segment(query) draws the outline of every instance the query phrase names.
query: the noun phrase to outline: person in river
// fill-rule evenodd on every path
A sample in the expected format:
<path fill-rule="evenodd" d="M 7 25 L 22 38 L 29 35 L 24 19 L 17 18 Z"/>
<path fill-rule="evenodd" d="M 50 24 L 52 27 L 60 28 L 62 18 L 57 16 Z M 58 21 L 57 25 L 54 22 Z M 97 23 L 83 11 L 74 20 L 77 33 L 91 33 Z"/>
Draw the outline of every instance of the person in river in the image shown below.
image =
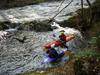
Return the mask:
<path fill-rule="evenodd" d="M 46 53 L 49 55 L 46 55 L 50 58 L 49 59 L 48 61 L 52 62 L 56 62 L 56 61 L 64 56 L 65 52 L 63 51 L 60 53 L 57 52 L 55 48 L 55 45 L 54 44 L 50 46 L 52 47 L 48 49 L 46 49 Z"/>
<path fill-rule="evenodd" d="M 62 34 L 60 35 L 59 36 L 59 40 L 57 40 L 45 45 L 44 48 L 45 53 L 46 51 L 47 57 L 48 59 L 49 57 L 49 61 L 54 62 L 59 59 L 63 57 L 65 54 L 66 56 L 66 53 L 68 49 L 67 45 L 66 47 L 66 42 L 67 42 L 73 39 L 75 36 L 71 34 L 72 35 L 67 35 L 67 36 L 63 33 L 66 31 L 63 30 L 59 32 Z M 63 50 L 60 50 L 61 52 L 60 53 L 58 52 L 59 50 L 55 48 L 57 48 L 58 47 L 63 47 Z"/>
<path fill-rule="evenodd" d="M 68 46 L 66 46 L 66 35 L 63 33 L 66 31 L 63 30 L 59 32 L 61 33 L 59 36 L 59 38 L 62 44 L 62 46 L 68 49 Z"/>

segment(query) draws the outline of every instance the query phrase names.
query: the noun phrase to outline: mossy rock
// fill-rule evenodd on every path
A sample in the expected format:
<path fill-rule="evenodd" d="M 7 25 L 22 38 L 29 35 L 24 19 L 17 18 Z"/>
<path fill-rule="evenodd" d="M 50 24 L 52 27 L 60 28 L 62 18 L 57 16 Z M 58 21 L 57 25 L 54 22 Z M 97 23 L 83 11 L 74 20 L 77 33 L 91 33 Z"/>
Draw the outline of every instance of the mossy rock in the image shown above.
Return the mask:
<path fill-rule="evenodd" d="M 41 3 L 47 1 L 45 0 L 34 0 L 34 3 Z"/>
<path fill-rule="evenodd" d="M 75 25 L 74 19 L 70 18 L 67 20 L 65 20 L 61 22 L 59 22 L 60 26 L 65 27 L 74 27 Z"/>
<path fill-rule="evenodd" d="M 52 30 L 51 25 L 47 22 L 49 21 L 34 21 L 30 22 L 27 22 L 21 25 L 21 29 L 23 30 L 27 30 L 34 31 L 32 30 L 39 32 L 51 31 Z"/>
<path fill-rule="evenodd" d="M 52 29 L 50 23 L 48 23 L 48 20 L 44 20 L 46 21 L 36 21 L 28 22 L 20 23 L 16 23 L 4 22 L 0 22 L 0 30 L 4 30 L 10 28 L 8 27 L 15 28 L 18 26 L 19 26 L 19 30 L 23 30 L 34 31 L 40 32 L 51 31 Z"/>
<path fill-rule="evenodd" d="M 5 24 L 5 22 L 0 22 L 0 30 L 4 30 L 8 28 Z"/>

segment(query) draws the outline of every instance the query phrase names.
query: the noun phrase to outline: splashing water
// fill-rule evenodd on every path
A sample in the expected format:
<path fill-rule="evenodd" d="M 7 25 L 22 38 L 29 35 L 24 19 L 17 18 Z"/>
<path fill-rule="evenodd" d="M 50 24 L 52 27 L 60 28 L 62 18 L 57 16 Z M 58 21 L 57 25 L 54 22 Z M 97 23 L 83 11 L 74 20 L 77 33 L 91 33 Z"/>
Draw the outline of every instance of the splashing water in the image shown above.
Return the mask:
<path fill-rule="evenodd" d="M 8 33 L 5 31 L 0 31 L 0 40 L 7 39 L 5 37 Z"/>
<path fill-rule="evenodd" d="M 60 32 L 59 34 L 59 32 L 63 30 L 64 30 L 66 35 L 69 35 L 74 34 L 75 38 L 72 40 L 68 42 L 67 43 L 67 47 L 68 45 L 69 49 L 75 51 L 76 49 L 74 48 L 77 48 L 82 45 L 82 42 L 84 42 L 83 39 L 82 35 L 80 31 L 73 28 L 66 27 L 64 28 L 60 26 L 60 25 L 55 22 L 54 22 L 50 25 L 52 26 L 56 26 L 54 27 L 58 28 L 53 31 L 57 39 L 59 39 Z M 51 37 L 54 39 L 56 38 Z"/>
<path fill-rule="evenodd" d="M 11 28 L 9 29 L 8 29 L 4 31 L 0 31 L 0 41 L 4 41 L 5 40 L 9 37 L 14 35 L 16 31 L 17 32 L 18 31 L 17 28 Z"/>
<path fill-rule="evenodd" d="M 23 22 L 27 21 L 40 20 L 46 20 L 53 17 L 55 14 L 56 13 L 58 13 L 57 8 L 59 7 L 60 3 L 61 2 L 56 0 L 55 2 L 49 2 L 41 3 L 36 5 L 32 5 L 21 7 L 15 8 L 4 10 L 0 10 L 0 21 L 7 21 L 5 20 L 12 22 L 12 23 Z M 81 4 L 80 0 L 73 0 L 72 4 L 59 14 L 55 19 L 58 21 L 63 21 L 67 19 L 71 16 L 73 15 L 76 10 L 81 8 L 81 6 L 80 2 Z M 70 0 L 65 0 L 65 1 L 62 5 L 60 10 L 70 2 Z M 88 7 L 86 1 L 87 0 L 84 0 L 84 5 L 85 3 L 84 7 Z M 92 3 L 96 0 L 90 0 L 91 4 Z M 70 14 L 71 12 L 72 14 L 72 15 Z M 69 14 L 71 15 L 68 15 Z"/>
<path fill-rule="evenodd" d="M 43 45 L 52 41 L 54 40 L 52 38 L 56 39 L 57 41 L 59 38 L 59 33 L 60 35 L 59 31 L 64 30 L 66 35 L 73 34 L 75 35 L 75 38 L 72 40 L 68 42 L 67 43 L 68 49 L 74 52 L 76 52 L 77 48 L 81 45 L 83 37 L 82 37 L 81 33 L 77 30 L 76 29 L 67 27 L 65 28 L 62 27 L 58 24 L 54 22 L 51 26 L 55 26 L 58 28 L 52 31 L 46 32 L 39 32 L 37 33 L 33 31 L 22 31 L 22 33 L 18 35 L 13 35 L 16 37 L 20 36 L 22 37 L 23 35 L 27 36 L 28 40 L 27 38 L 26 43 L 20 43 L 16 40 L 11 38 L 8 38 L 4 43 L 0 43 L 0 55 L 1 53 L 0 58 L 1 58 L 0 61 L 1 64 L 0 65 L 1 66 L 0 69 L 0 74 L 6 74 L 15 75 L 15 74 L 24 72 L 32 70 L 38 70 L 42 68 L 55 67 L 50 64 L 51 63 L 43 64 L 41 66 L 41 62 L 45 59 L 43 49 Z M 55 34 L 56 37 L 52 37 L 49 35 L 54 34 Z M 63 63 L 58 63 L 60 64 L 55 65 L 56 67 L 60 65 L 61 64 Z M 36 57 L 34 56 L 39 55 Z M 34 43 L 33 41 L 34 39 Z"/>

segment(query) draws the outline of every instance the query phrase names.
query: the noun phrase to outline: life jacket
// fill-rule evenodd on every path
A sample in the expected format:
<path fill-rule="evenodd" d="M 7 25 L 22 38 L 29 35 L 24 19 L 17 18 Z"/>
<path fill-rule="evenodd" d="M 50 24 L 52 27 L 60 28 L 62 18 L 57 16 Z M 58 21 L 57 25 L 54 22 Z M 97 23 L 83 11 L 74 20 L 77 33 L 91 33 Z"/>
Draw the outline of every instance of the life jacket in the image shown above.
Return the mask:
<path fill-rule="evenodd" d="M 56 44 L 54 45 L 58 47 L 59 46 L 63 46 L 62 42 L 60 40 L 56 40 L 56 41 L 51 42 L 44 45 L 44 48 L 49 49 L 50 49 L 52 44 Z M 62 37 L 60 38 L 64 39 L 65 42 L 67 42 L 75 38 L 73 35 L 67 35 L 69 36 L 62 35 L 58 37 Z"/>
<path fill-rule="evenodd" d="M 62 43 L 58 40 L 51 42 L 43 46 L 45 47 L 43 48 L 50 49 L 52 44 L 56 44 L 54 45 L 57 46 L 57 47 L 62 45 Z"/>
<path fill-rule="evenodd" d="M 61 34 L 59 37 L 61 41 L 65 41 L 66 43 L 66 35 L 65 34 Z"/>

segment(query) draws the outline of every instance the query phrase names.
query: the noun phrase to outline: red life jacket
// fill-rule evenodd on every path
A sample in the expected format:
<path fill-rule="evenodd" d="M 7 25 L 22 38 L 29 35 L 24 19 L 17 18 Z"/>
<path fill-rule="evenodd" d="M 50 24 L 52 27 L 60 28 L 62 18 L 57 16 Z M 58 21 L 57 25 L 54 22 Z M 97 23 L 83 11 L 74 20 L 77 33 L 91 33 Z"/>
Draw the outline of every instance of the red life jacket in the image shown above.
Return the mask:
<path fill-rule="evenodd" d="M 51 42 L 43 46 L 46 47 L 44 48 L 50 49 L 52 44 L 55 44 L 55 46 L 62 46 L 62 44 L 60 40 L 56 40 L 56 41 Z M 73 39 L 75 37 L 72 35 L 67 35 L 69 36 L 62 35 L 62 36 L 65 41 L 66 42 L 67 42 Z"/>
<path fill-rule="evenodd" d="M 59 37 L 61 41 L 65 41 L 66 43 L 66 35 L 65 34 L 61 34 Z"/>
<path fill-rule="evenodd" d="M 55 46 L 61 46 L 63 44 L 58 40 L 56 41 L 54 41 L 49 43 L 44 46 L 46 49 L 50 49 L 52 44 L 55 44 Z"/>

